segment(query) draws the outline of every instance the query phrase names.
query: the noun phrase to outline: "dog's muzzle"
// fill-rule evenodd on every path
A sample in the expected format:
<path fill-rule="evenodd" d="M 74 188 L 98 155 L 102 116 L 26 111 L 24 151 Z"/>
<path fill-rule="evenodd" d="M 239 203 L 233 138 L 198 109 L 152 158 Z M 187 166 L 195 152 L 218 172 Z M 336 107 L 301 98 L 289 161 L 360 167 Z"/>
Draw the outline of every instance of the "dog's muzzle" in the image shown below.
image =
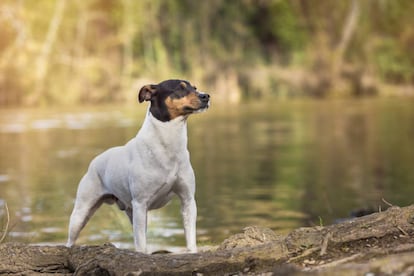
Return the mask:
<path fill-rule="evenodd" d="M 201 104 L 199 110 L 203 110 L 208 108 L 210 104 L 210 95 L 206 93 L 201 92 L 200 91 L 198 96 L 200 100 Z"/>

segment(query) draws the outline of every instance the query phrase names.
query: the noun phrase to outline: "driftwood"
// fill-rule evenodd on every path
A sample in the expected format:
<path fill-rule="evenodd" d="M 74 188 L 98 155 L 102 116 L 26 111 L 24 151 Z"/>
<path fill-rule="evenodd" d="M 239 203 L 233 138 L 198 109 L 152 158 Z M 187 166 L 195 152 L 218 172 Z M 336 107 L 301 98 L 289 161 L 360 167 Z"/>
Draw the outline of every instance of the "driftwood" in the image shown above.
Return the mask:
<path fill-rule="evenodd" d="M 336 271 L 348 272 L 346 275 L 361 275 L 368 272 L 387 274 L 404 273 L 408 275 L 414 272 L 414 205 L 405 208 L 391 207 L 386 211 L 324 227 L 300 228 L 285 236 L 279 236 L 270 230 L 257 227 L 247 227 L 242 234 L 235 235 L 226 240 L 216 249 L 196 254 L 176 254 L 148 255 L 127 250 L 118 249 L 111 245 L 95 246 L 75 246 L 71 248 L 60 246 L 36 246 L 14 243 L 5 243 L 0 245 L 0 274 L 15 274 L 19 275 L 57 273 L 63 275 L 150 275 L 157 274 L 172 275 L 176 274 L 193 275 L 251 275 L 267 272 L 293 275 L 305 273 L 312 275 L 331 275 Z"/>

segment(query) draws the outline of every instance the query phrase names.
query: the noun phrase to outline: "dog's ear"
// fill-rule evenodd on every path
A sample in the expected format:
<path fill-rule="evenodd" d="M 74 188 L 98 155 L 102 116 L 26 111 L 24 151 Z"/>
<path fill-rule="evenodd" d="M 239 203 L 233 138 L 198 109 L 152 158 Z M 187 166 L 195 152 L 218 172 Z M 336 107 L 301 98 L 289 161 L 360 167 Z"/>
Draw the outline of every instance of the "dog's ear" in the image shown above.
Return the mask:
<path fill-rule="evenodd" d="M 141 104 L 143 101 L 147 101 L 151 100 L 154 95 L 156 94 L 157 90 L 157 85 L 156 85 L 150 84 L 152 85 L 146 85 L 141 88 L 138 95 L 138 99 Z"/>
<path fill-rule="evenodd" d="M 181 88 L 186 89 L 187 88 L 187 84 L 183 81 L 182 82 L 181 81 L 179 85 L 181 86 Z"/>

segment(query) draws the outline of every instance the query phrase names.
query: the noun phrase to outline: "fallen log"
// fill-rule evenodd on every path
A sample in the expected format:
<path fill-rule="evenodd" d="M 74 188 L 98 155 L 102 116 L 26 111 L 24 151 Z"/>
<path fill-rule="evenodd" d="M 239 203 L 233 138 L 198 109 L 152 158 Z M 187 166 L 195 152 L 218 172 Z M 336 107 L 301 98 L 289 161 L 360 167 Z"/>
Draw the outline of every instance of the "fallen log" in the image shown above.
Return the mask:
<path fill-rule="evenodd" d="M 414 259 L 406 256 L 414 256 L 414 205 L 402 208 L 392 207 L 386 211 L 324 227 L 310 227 L 297 229 L 285 236 L 281 236 L 268 229 L 257 227 L 246 227 L 243 233 L 237 234 L 227 239 L 216 249 L 195 254 L 175 254 L 149 255 L 116 248 L 109 244 L 101 246 L 76 246 L 69 248 L 62 246 L 36 246 L 17 243 L 8 243 L 0 244 L 0 274 L 28 274 L 57 273 L 63 275 L 120 275 L 185 274 L 222 275 L 253 274 L 267 272 L 289 273 L 292 275 L 306 271 L 311 274 L 320 275 L 340 269 L 347 269 L 351 271 L 353 266 L 360 276 L 361 271 L 369 272 L 374 266 L 377 271 L 388 271 L 387 268 L 381 267 L 380 262 L 374 264 L 369 261 L 374 257 L 380 260 L 398 261 L 400 270 L 393 268 L 393 273 L 414 271 Z"/>

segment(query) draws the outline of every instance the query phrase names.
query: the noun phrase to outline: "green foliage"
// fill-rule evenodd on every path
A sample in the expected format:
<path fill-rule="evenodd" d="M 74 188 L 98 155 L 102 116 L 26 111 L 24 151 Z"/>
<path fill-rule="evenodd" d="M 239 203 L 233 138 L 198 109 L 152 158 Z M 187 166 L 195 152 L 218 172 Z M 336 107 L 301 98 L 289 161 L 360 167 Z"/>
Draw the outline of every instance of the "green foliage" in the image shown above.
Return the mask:
<path fill-rule="evenodd" d="M 407 82 L 414 76 L 414 64 L 412 59 L 407 54 L 404 50 L 400 48 L 396 41 L 392 39 L 383 39 L 380 44 L 377 48 L 374 55 L 375 56 L 376 64 L 382 78 L 386 80 L 394 83 Z"/>
<path fill-rule="evenodd" d="M 296 51 L 303 50 L 305 43 L 305 32 L 300 26 L 299 20 L 300 20 L 299 14 L 293 8 L 289 1 L 269 1 L 254 8 L 251 17 L 252 28 L 254 29 L 254 33 L 263 45 L 276 48 L 276 51 L 287 54 Z"/>
<path fill-rule="evenodd" d="M 72 104 L 82 102 L 95 103 L 126 100 L 135 83 L 181 76 L 218 91 L 230 91 L 250 97 L 259 90 L 248 88 L 260 86 L 261 96 L 275 90 L 276 84 L 298 94 L 298 89 L 310 90 L 309 83 L 313 83 L 317 91 L 307 94 L 326 95 L 338 89 L 331 86 L 341 82 L 334 79 L 342 74 L 328 75 L 346 67 L 348 71 L 378 73 L 383 82 L 414 84 L 414 53 L 411 48 L 414 42 L 413 19 L 414 2 L 406 0 L 364 1 L 321 1 L 317 2 L 278 0 L 201 1 L 183 0 L 127 0 L 117 1 L 95 0 L 76 1 L 58 0 L 20 1 L 4 0 L 0 5 L 0 76 L 0 105 L 21 104 Z M 352 3 L 356 4 L 359 16 L 349 44 L 343 44 L 344 32 L 348 17 L 352 12 Z M 303 69 L 301 83 L 297 83 L 295 77 L 297 68 Z M 275 73 L 274 67 L 288 69 L 285 74 Z M 337 51 L 337 45 L 345 46 L 343 51 Z M 333 80 L 325 86 L 326 78 Z M 339 64 L 340 68 L 332 69 Z"/>

